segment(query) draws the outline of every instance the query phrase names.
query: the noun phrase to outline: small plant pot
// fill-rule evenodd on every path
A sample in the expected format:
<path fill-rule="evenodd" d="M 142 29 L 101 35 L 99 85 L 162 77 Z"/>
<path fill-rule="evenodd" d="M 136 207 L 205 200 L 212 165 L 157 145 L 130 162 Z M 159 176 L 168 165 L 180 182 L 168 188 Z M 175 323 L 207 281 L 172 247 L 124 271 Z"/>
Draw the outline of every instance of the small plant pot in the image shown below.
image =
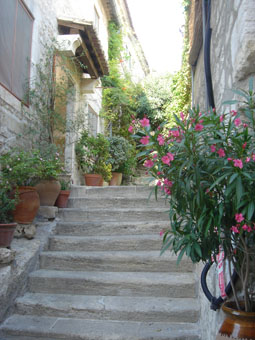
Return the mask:
<path fill-rule="evenodd" d="M 67 207 L 68 199 L 70 194 L 70 190 L 61 190 L 55 203 L 55 207 L 56 206 L 59 208 L 65 208 Z"/>
<path fill-rule="evenodd" d="M 15 229 L 17 225 L 16 223 L 9 223 L 5 224 L 0 224 L 0 247 L 9 248 L 10 248 L 11 243 L 13 239 Z"/>
<path fill-rule="evenodd" d="M 111 186 L 120 186 L 122 182 L 122 173 L 114 172 L 112 172 L 112 177 L 109 184 Z"/>
<path fill-rule="evenodd" d="M 85 184 L 87 186 L 103 186 L 103 179 L 101 175 L 97 174 L 84 174 Z"/>

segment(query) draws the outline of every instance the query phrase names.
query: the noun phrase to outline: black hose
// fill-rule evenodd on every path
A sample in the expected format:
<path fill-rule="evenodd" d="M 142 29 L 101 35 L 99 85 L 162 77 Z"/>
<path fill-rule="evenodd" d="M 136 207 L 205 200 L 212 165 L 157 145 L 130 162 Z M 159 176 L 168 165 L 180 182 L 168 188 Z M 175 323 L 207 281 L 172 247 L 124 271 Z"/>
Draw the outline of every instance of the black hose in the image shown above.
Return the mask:
<path fill-rule="evenodd" d="M 224 301 L 221 296 L 217 298 L 213 296 L 212 295 L 209 290 L 207 286 L 206 279 L 208 272 L 212 264 L 212 262 L 207 262 L 201 274 L 201 283 L 202 289 L 207 298 L 211 303 L 211 304 L 210 308 L 215 311 L 218 309 L 220 309 L 221 306 Z M 225 293 L 229 296 L 232 292 L 232 287 L 230 282 L 229 282 L 225 289 Z M 236 283 L 238 278 L 238 274 L 234 271 L 231 277 L 231 279 L 234 285 Z"/>

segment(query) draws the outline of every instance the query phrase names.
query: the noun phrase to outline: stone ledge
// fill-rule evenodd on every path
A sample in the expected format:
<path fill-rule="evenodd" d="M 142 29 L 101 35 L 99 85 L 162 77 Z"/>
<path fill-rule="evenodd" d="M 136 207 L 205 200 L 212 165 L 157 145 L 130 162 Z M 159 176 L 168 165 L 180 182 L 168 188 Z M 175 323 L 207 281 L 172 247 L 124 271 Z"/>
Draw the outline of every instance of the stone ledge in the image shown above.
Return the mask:
<path fill-rule="evenodd" d="M 15 260 L 9 265 L 1 265 L 0 268 L 0 323 L 9 315 L 12 313 L 14 306 L 15 299 L 25 293 L 29 274 L 38 267 L 40 252 L 47 247 L 48 239 L 49 236 L 53 231 L 56 225 L 55 221 L 51 223 L 41 223 L 37 228 L 35 239 L 29 240 L 23 238 L 19 239 L 13 239 L 11 246 L 11 249 L 16 252 Z"/>
<path fill-rule="evenodd" d="M 37 219 L 40 220 L 46 221 L 49 220 L 53 220 L 57 217 L 58 213 L 58 207 L 52 206 L 40 206 L 37 215 Z"/>

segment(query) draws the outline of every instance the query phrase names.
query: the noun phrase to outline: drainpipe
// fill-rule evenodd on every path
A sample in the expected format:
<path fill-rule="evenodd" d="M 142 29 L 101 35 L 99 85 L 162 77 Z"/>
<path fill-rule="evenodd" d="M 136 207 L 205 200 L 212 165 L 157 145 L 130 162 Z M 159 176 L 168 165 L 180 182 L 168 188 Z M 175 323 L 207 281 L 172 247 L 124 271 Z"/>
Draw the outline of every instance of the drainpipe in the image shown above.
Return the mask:
<path fill-rule="evenodd" d="M 211 0 L 203 0 L 202 4 L 203 6 L 203 37 L 204 59 L 204 69 L 205 73 L 206 95 L 206 102 L 207 110 L 209 107 L 214 108 L 215 106 L 213 90 L 212 81 L 211 71 L 210 56 L 210 52 L 211 38 L 212 30 L 210 26 L 211 8 Z"/>

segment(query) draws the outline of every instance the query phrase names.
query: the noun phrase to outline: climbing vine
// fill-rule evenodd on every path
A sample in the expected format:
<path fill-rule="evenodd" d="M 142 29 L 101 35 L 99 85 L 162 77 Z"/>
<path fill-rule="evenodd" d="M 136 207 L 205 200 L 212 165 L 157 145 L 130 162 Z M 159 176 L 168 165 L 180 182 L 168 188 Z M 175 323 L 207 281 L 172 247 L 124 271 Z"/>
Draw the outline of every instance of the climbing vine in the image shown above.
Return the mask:
<path fill-rule="evenodd" d="M 189 22 L 189 16 L 190 0 L 184 0 L 182 4 L 184 9 L 185 17 L 184 35 L 183 44 L 182 65 L 180 70 L 174 75 L 172 79 L 171 90 L 172 97 L 171 102 L 167 109 L 170 115 L 176 114 L 177 116 L 182 111 L 186 112 L 189 108 L 191 103 L 191 73 L 190 66 L 188 61 L 189 51 L 189 28 L 188 30 Z"/>

